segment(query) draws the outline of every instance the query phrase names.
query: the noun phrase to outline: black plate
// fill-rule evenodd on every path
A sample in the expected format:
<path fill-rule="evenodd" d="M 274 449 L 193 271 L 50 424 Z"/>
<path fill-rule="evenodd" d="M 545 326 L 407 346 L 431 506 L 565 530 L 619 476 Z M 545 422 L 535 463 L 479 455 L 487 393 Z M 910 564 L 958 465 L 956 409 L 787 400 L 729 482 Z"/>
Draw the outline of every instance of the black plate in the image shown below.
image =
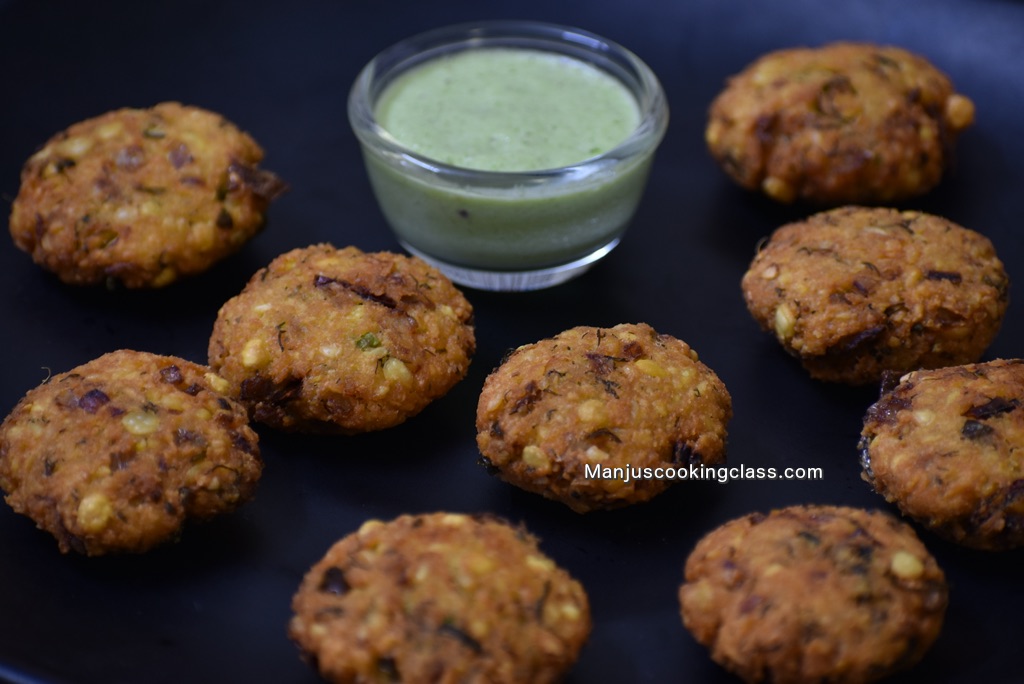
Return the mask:
<path fill-rule="evenodd" d="M 0 1 L 0 63 L 4 66 L 0 120 L 0 194 L 6 207 L 17 192 L 21 165 L 48 136 L 76 121 L 116 108 L 174 99 L 219 111 L 252 133 L 268 152 L 265 164 L 290 182 L 293 190 L 272 207 L 267 231 L 210 273 L 157 292 L 115 292 L 64 287 L 8 242 L 0 245 L 0 414 L 45 378 L 119 347 L 135 348 L 205 361 L 207 339 L 219 305 L 240 290 L 250 274 L 286 249 L 323 241 L 371 250 L 398 249 L 372 199 L 345 112 L 346 92 L 359 69 L 379 50 L 412 33 L 449 23 L 488 18 L 529 18 L 575 25 L 619 41 L 637 52 L 660 76 L 670 100 L 671 122 L 636 221 L 621 246 L 581 280 L 530 295 L 466 292 L 476 309 L 478 351 L 469 377 L 450 394 L 396 430 L 352 438 L 295 437 L 260 429 L 266 469 L 256 500 L 233 516 L 187 530 L 181 542 L 140 557 L 92 558 L 60 555 L 53 540 L 4 505 L 0 511 L 0 676 L 19 682 L 317 681 L 286 637 L 290 598 L 305 570 L 336 540 L 368 518 L 437 510 L 489 511 L 523 523 L 542 538 L 543 548 L 584 583 L 592 600 L 594 630 L 570 681 L 732 681 L 682 629 L 676 597 L 685 558 L 699 537 L 722 522 L 755 510 L 809 502 L 887 507 L 859 478 L 856 445 L 862 418 L 876 391 L 817 384 L 752 322 L 743 305 L 738 283 L 761 236 L 808 211 L 777 206 L 735 188 L 711 161 L 702 144 L 706 107 L 728 77 L 766 50 L 846 38 L 898 44 L 929 56 L 977 104 L 978 124 L 961 139 L 957 167 L 938 190 L 909 206 L 940 214 L 991 237 L 1012 276 L 1024 279 L 1024 243 L 1020 236 L 1024 165 L 1024 4 L 992 0 L 834 3 L 651 0 L 471 2 L 293 0 L 289 1 Z M 728 454 L 732 465 L 821 466 L 823 480 L 682 483 L 648 504 L 616 512 L 582 516 L 492 479 L 476 462 L 473 411 L 483 379 L 508 349 L 580 324 L 607 325 L 640 320 L 687 341 L 724 380 L 735 399 Z M 1019 682 L 1024 555 L 963 550 L 921 532 L 953 583 L 945 630 L 922 664 L 898 681 Z M 987 358 L 1022 356 L 1024 325 L 1015 304 Z"/>

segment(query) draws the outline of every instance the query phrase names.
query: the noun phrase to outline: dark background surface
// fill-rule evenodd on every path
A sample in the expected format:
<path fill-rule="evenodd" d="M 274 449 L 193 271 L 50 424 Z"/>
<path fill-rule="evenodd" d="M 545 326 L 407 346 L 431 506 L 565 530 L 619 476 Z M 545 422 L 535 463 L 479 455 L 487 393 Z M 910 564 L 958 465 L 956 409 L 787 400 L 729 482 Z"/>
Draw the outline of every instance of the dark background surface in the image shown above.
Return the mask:
<path fill-rule="evenodd" d="M 1024 4 L 991 0 L 887 2 L 595 0 L 425 3 L 408 0 L 255 2 L 10 0 L 0 3 L 0 63 L 3 73 L 0 119 L 0 202 L 5 213 L 17 192 L 21 165 L 49 136 L 76 121 L 122 106 L 146 106 L 173 99 L 219 111 L 252 134 L 268 152 L 264 165 L 289 181 L 293 189 L 272 207 L 266 232 L 207 274 L 157 292 L 115 292 L 64 287 L 5 240 L 0 240 L 0 416 L 48 376 L 122 346 L 203 361 L 216 310 L 258 269 L 284 250 L 323 241 L 370 250 L 398 249 L 372 199 L 344 109 L 348 88 L 364 63 L 395 40 L 448 23 L 491 18 L 539 19 L 580 26 L 627 45 L 652 66 L 668 93 L 672 119 L 637 217 L 621 246 L 585 277 L 555 289 L 527 294 L 466 293 L 476 309 L 478 350 L 468 379 L 409 423 L 389 431 L 351 438 L 294 437 L 259 428 L 266 467 L 256 500 L 231 517 L 187 529 L 181 542 L 140 557 L 90 558 L 59 555 L 54 540 L 0 505 L 0 678 L 20 682 L 316 682 L 286 636 L 290 599 L 303 573 L 333 542 L 370 518 L 439 510 L 492 512 L 522 522 L 542 539 L 543 549 L 585 584 L 592 603 L 594 629 L 570 682 L 732 682 L 681 627 L 676 596 L 684 560 L 699 537 L 719 524 L 752 511 L 805 502 L 887 507 L 859 478 L 856 445 L 863 415 L 877 391 L 817 384 L 751 321 L 738 286 L 759 238 L 809 209 L 777 206 L 733 187 L 703 149 L 706 107 L 728 77 L 767 50 L 847 38 L 897 44 L 929 56 L 977 106 L 977 125 L 961 139 L 957 166 L 941 187 L 922 200 L 902 205 L 938 213 L 991 237 L 1013 280 L 1024 280 L 1024 245 L 1020 237 L 1024 172 Z M 728 446 L 731 465 L 821 466 L 822 481 L 684 482 L 642 507 L 583 516 L 492 479 L 476 462 L 473 417 L 482 380 L 508 349 L 576 326 L 642 321 L 690 343 L 727 384 L 735 402 Z M 921 532 L 953 585 L 944 632 L 921 664 L 897 682 L 1024 682 L 1019 652 L 1024 601 L 1022 552 L 991 554 L 957 548 Z M 1012 300 L 1006 324 L 985 358 L 1020 356 L 1024 337 L 1018 302 Z"/>

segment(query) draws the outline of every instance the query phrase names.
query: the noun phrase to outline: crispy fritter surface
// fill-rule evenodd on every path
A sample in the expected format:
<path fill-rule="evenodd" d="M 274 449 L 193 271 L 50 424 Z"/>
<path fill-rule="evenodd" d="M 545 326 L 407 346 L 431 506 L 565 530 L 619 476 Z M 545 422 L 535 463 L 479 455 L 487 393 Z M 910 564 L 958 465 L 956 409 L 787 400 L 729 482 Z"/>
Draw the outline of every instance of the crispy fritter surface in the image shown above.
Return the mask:
<path fill-rule="evenodd" d="M 444 275 L 421 260 L 387 252 L 365 253 L 354 247 L 339 249 L 324 243 L 284 253 L 254 275 L 241 293 L 221 307 L 209 344 L 209 364 L 232 383 L 233 394 L 249 407 L 254 419 L 280 429 L 313 432 L 359 433 L 398 425 L 449 391 L 466 374 L 475 346 L 471 305 Z"/>
<path fill-rule="evenodd" d="M 945 538 L 972 548 L 1002 550 L 1024 546 L 1024 360 L 1013 359 L 913 372 L 903 377 L 899 384 L 885 392 L 866 414 L 860 447 L 864 479 L 904 513 Z"/>
<path fill-rule="evenodd" d="M 15 244 L 63 281 L 74 285 L 117 284 L 132 288 L 157 288 L 202 271 L 240 248 L 262 228 L 267 205 L 286 188 L 276 176 L 257 167 L 264 153 L 253 139 L 216 113 L 169 101 L 147 109 L 121 109 L 75 124 L 50 139 L 23 166 L 20 191 L 12 206 L 10 229 Z"/>
<path fill-rule="evenodd" d="M 696 640 L 707 647 L 715 661 L 747 682 L 852 684 L 877 680 L 916 664 L 940 634 L 948 598 L 946 579 L 936 562 L 909 526 L 882 512 L 831 506 L 794 506 L 765 514 L 755 513 L 726 523 L 702 538 L 685 563 L 685 580 L 679 592 L 683 622 Z"/>
<path fill-rule="evenodd" d="M 178 358 L 122 349 L 105 355 L 51 379 L 28 393 L 0 426 L 0 484 L 12 509 L 33 519 L 39 527 L 55 536 L 62 552 L 75 551 L 90 555 L 143 552 L 178 537 L 187 519 L 205 519 L 233 510 L 253 496 L 262 471 L 257 434 L 249 428 L 245 408 L 222 395 L 227 383 L 206 368 Z"/>
<path fill-rule="evenodd" d="M 611 328 L 579 327 L 562 332 L 552 338 L 518 348 L 487 378 L 478 401 L 476 424 L 478 445 L 483 463 L 505 481 L 563 503 L 579 512 L 617 507 L 648 500 L 668 488 L 672 480 L 655 478 L 587 477 L 597 469 L 652 468 L 725 462 L 726 426 L 732 415 L 731 399 L 723 383 L 712 370 L 698 360 L 697 353 L 684 342 L 657 332 L 647 324 L 622 324 Z"/>
<path fill-rule="evenodd" d="M 841 42 L 814 48 L 784 49 L 764 55 L 732 78 L 711 105 L 705 137 L 709 150 L 729 176 L 746 189 L 757 190 L 780 202 L 804 201 L 825 205 L 890 203 L 920 195 L 936 186 L 951 163 L 956 138 L 974 121 L 974 105 L 969 98 L 955 92 L 950 79 L 924 58 L 898 47 Z"/>
<path fill-rule="evenodd" d="M 496 519 L 448 513 L 402 516 L 389 522 L 371 521 L 335 544 L 307 573 L 294 597 L 289 634 L 321 675 L 331 682 L 453 682 L 484 684 L 560 681 L 574 663 L 591 629 L 588 599 L 581 585 L 540 551 L 535 537 Z"/>
<path fill-rule="evenodd" d="M 1002 323 L 1009 300 L 1009 279 L 989 239 L 940 217 L 917 212 L 880 208 L 842 207 L 778 228 L 757 254 L 742 280 L 743 293 L 750 312 L 764 330 L 773 332 L 784 348 L 801 361 L 815 379 L 858 385 L 878 383 L 886 371 L 902 374 L 911 370 L 976 362 L 990 345 Z"/>

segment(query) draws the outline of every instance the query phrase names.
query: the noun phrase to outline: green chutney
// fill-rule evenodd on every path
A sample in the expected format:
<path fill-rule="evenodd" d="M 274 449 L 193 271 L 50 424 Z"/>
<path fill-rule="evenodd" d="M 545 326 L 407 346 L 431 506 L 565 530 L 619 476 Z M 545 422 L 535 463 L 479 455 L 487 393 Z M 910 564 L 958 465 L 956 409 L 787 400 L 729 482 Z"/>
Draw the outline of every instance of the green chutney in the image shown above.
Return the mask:
<path fill-rule="evenodd" d="M 405 247 L 450 266 L 487 271 L 521 272 L 558 267 L 614 246 L 630 221 L 644 188 L 654 146 L 600 157 L 629 139 L 641 123 L 641 108 L 630 87 L 610 73 L 573 57 L 527 48 L 474 48 L 431 59 L 396 76 L 382 91 L 374 106 L 374 116 L 388 138 L 420 158 L 416 161 L 392 151 L 366 150 L 366 166 L 384 215 Z"/>
<path fill-rule="evenodd" d="M 443 163 L 464 168 L 491 171 L 533 171 L 568 166 L 608 151 L 626 139 L 639 126 L 640 114 L 636 100 L 617 78 L 585 62 L 566 56 L 534 50 L 493 48 L 466 51 L 435 59 L 400 75 L 384 91 L 376 102 L 375 115 L 379 124 L 404 146 L 417 153 Z"/>

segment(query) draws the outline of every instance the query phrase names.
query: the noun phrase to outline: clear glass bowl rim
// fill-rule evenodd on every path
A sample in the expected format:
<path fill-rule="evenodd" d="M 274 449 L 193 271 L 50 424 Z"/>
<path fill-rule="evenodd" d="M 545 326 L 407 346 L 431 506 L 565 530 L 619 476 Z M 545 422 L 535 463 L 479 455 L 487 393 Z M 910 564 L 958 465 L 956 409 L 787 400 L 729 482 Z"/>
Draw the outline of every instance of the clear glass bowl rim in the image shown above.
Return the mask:
<path fill-rule="evenodd" d="M 587 30 L 549 22 L 521 20 L 490 20 L 449 25 L 410 36 L 379 52 L 360 72 L 350 90 L 348 101 L 348 116 L 351 127 L 364 147 L 381 157 L 401 160 L 429 173 L 489 185 L 544 183 L 587 176 L 590 170 L 604 166 L 608 161 L 632 158 L 654 151 L 664 135 L 668 121 L 668 108 L 664 92 L 658 78 L 646 63 L 624 46 Z M 497 45 L 547 50 L 580 58 L 606 70 L 608 62 L 615 66 L 612 74 L 622 80 L 638 100 L 642 119 L 636 129 L 617 146 L 601 154 L 567 166 L 531 171 L 491 171 L 465 168 L 444 163 L 411 150 L 394 139 L 376 120 L 374 113 L 375 98 L 390 80 L 406 70 L 431 59 L 453 51 Z"/>

